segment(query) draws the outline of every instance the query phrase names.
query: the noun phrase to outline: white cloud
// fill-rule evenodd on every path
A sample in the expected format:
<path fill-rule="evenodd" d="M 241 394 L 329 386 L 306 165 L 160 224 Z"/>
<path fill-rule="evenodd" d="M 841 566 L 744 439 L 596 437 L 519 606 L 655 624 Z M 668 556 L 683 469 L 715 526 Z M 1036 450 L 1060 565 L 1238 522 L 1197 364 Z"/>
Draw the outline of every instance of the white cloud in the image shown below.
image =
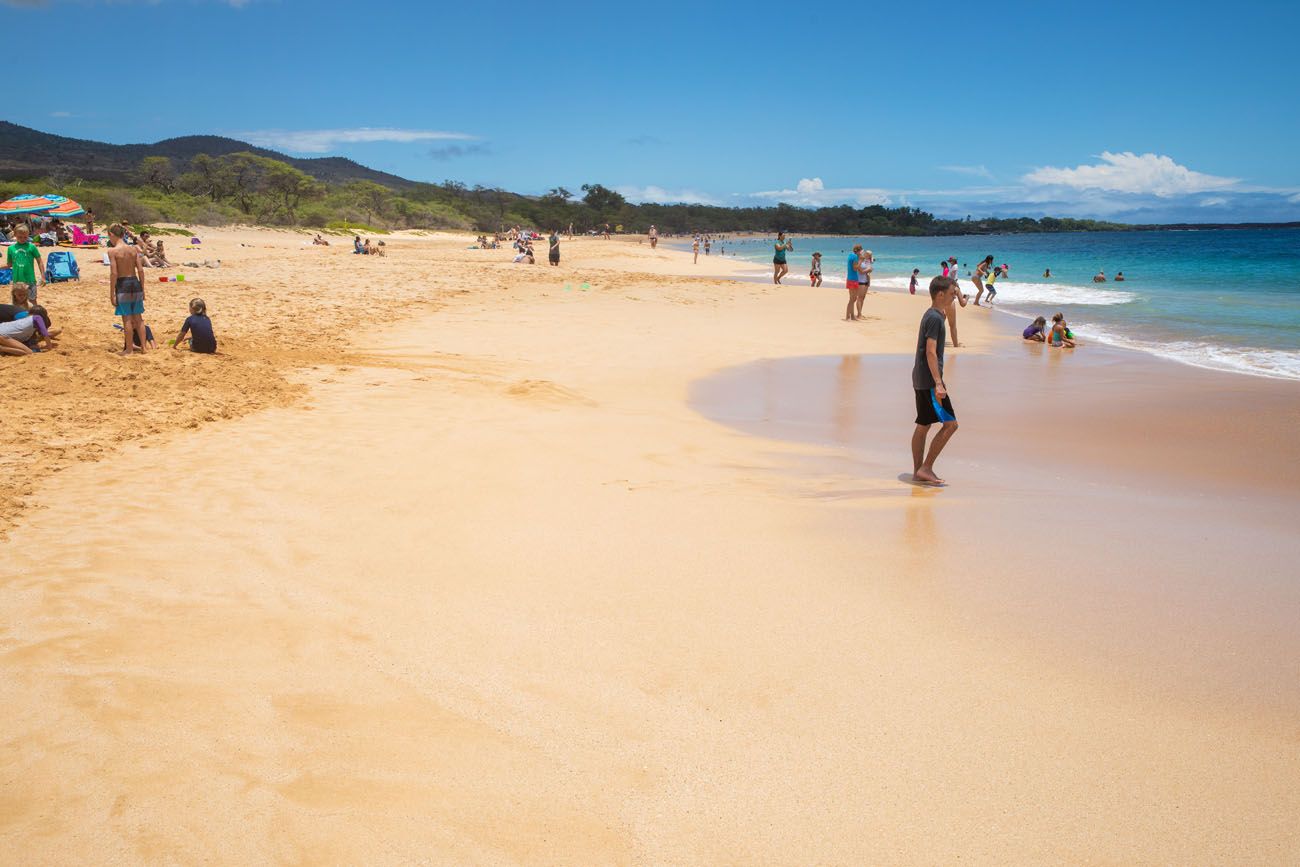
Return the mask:
<path fill-rule="evenodd" d="M 983 165 L 973 166 L 953 165 L 938 166 L 939 170 L 982 178 L 990 180 L 994 179 L 993 174 Z"/>
<path fill-rule="evenodd" d="M 1211 197 L 1199 200 L 1198 204 L 1202 207 L 1212 207 L 1221 206 L 1227 204 L 1229 200 L 1227 198 L 1220 196 L 1215 197 Z"/>
<path fill-rule="evenodd" d="M 1103 163 L 1094 165 L 1081 165 L 1074 168 L 1041 167 L 1025 175 L 1022 180 L 1029 185 L 1066 187 L 1077 190 L 1098 190 L 1110 192 L 1150 194 L 1160 197 L 1165 197 L 1226 189 L 1237 185 L 1238 179 L 1214 176 L 1194 171 L 1177 163 L 1169 157 L 1152 153 L 1141 154 L 1104 152 L 1099 156 Z"/>
<path fill-rule="evenodd" d="M 756 198 L 772 200 L 789 204 L 816 207 L 844 203 L 852 203 L 860 206 L 873 205 L 887 205 L 892 202 L 887 191 L 873 188 L 827 188 L 821 178 L 804 178 L 799 180 L 794 189 L 755 192 L 748 195 Z"/>
<path fill-rule="evenodd" d="M 466 141 L 476 139 L 472 135 L 456 132 L 361 127 L 363 128 L 291 131 L 287 130 L 265 130 L 234 133 L 235 137 L 240 138 L 258 146 L 299 153 L 327 153 L 341 144 L 380 142 L 393 142 L 406 143 L 426 141 Z"/>
<path fill-rule="evenodd" d="M 721 204 L 719 200 L 704 193 L 690 189 L 670 190 L 654 185 L 649 185 L 644 187 L 630 186 L 621 186 L 614 189 L 630 201 L 642 203 L 671 204 L 694 204 L 717 205 Z"/>
<path fill-rule="evenodd" d="M 55 118 L 70 118 L 74 116 L 71 112 L 67 111 L 52 111 L 49 116 Z"/>

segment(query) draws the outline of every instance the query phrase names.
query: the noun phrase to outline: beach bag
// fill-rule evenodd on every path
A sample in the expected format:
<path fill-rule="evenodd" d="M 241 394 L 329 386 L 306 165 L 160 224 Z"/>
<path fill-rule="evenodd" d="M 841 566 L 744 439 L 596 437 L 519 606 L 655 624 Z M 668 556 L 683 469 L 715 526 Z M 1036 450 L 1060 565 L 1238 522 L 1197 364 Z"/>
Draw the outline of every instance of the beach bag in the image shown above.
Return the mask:
<path fill-rule="evenodd" d="M 49 254 L 46 259 L 45 280 L 51 283 L 79 280 L 79 270 L 76 258 L 73 254 L 65 251 L 56 251 Z"/>

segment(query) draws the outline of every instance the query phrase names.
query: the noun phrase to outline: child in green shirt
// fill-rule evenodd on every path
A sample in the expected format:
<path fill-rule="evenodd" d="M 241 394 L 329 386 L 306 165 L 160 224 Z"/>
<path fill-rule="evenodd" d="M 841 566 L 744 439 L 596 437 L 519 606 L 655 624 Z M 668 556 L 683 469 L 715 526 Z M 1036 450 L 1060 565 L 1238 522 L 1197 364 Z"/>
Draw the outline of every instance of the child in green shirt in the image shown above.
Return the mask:
<path fill-rule="evenodd" d="M 30 242 L 28 226 L 19 224 L 14 233 L 16 243 L 9 247 L 7 253 L 7 264 L 13 270 L 12 281 L 15 286 L 22 284 L 27 286 L 29 298 L 34 302 L 37 298 L 37 285 L 44 285 L 43 266 L 39 249 L 36 245 Z"/>

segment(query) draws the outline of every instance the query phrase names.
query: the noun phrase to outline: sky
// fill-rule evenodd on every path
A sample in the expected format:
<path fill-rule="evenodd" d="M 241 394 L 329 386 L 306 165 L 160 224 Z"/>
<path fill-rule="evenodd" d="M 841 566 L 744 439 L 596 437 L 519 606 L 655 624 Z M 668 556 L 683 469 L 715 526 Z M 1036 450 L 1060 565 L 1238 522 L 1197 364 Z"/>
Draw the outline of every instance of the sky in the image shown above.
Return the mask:
<path fill-rule="evenodd" d="M 598 182 L 638 201 L 819 205 L 912 205 L 945 216 L 1078 216 L 1134 222 L 1300 221 L 1300 68 L 1292 56 L 1300 2 L 973 2 L 847 3 L 832 2 L 487 4 L 428 2 L 355 3 L 289 0 L 0 0 L 0 29 L 11 43 L 26 31 L 37 45 L 64 45 L 65 61 L 33 101 L 6 100 L 3 119 L 62 135 L 120 143 L 148 142 L 189 134 L 223 134 L 297 156 L 339 155 L 419 181 L 457 180 L 532 194 Z M 112 106 L 102 88 L 59 84 L 115 67 L 133 110 Z"/>

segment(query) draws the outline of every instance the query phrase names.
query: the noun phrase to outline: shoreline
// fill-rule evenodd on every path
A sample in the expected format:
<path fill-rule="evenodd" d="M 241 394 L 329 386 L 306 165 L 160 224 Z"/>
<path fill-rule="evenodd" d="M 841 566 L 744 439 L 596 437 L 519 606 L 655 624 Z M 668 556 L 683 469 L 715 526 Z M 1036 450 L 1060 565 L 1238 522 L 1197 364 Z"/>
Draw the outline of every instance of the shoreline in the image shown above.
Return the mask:
<path fill-rule="evenodd" d="M 1276 349 L 1263 346 L 1245 346 L 1169 332 L 1139 339 L 1113 323 L 1087 321 L 1090 302 L 1075 302 L 1067 298 L 1045 302 L 1004 297 L 993 310 L 1015 318 L 1023 325 L 1035 315 L 1054 309 L 1083 306 L 1070 314 L 1070 322 L 1085 321 L 1075 329 L 1090 347 L 1097 346 L 1167 360 L 1203 370 L 1236 374 L 1282 381 L 1300 382 L 1300 350 Z M 910 272 L 886 273 L 878 268 L 873 290 L 905 295 Z M 1088 291 L 1089 285 L 1030 282 L 1004 278 L 1000 285 L 1016 291 L 1068 288 L 1080 292 Z M 731 257 L 737 263 L 749 266 L 738 279 L 761 282 L 770 269 L 764 262 Z M 1102 291 L 1130 293 L 1134 280 L 1124 284 L 1109 282 Z M 961 277 L 963 291 L 973 298 L 975 292 L 970 276 Z M 857 240 L 902 236 L 816 236 Z M 679 242 L 674 248 L 690 251 Z M 828 281 L 824 288 L 839 286 Z M 752 239 L 762 239 L 769 236 L 753 235 Z M 1020 328 L 1013 335 L 1018 338 Z"/>
<path fill-rule="evenodd" d="M 822 295 L 731 280 L 726 266 L 619 241 L 565 242 L 561 268 L 514 266 L 457 238 L 389 240 L 389 257 L 368 263 L 330 252 L 308 267 L 285 253 L 235 247 L 231 271 L 203 287 L 226 357 L 242 390 L 284 380 L 301 390 L 257 411 L 229 396 L 231 417 L 118 441 L 104 462 L 71 461 L 44 482 L 6 545 L 43 556 L 0 564 L 6 630 L 0 637 L 0 695 L 12 717 L 0 764 L 14 783 L 0 831 L 6 850 L 25 860 L 150 860 L 397 862 L 431 855 L 457 862 L 697 863 L 927 861 L 1282 862 L 1299 855 L 1300 749 L 1267 701 L 1272 679 L 1239 685 L 1256 700 L 1234 702 L 1224 680 L 1255 658 L 1269 679 L 1297 664 L 1280 597 L 1219 583 L 1222 575 L 1263 574 L 1286 557 L 1289 528 L 1226 526 L 1245 558 L 1206 556 L 1194 498 L 1101 485 L 1036 500 L 980 462 L 981 397 L 957 397 L 964 428 L 946 457 L 969 481 L 936 492 L 896 479 L 911 419 L 845 420 L 865 454 L 744 434 L 700 416 L 688 401 L 698 381 L 758 359 L 861 355 L 859 386 L 894 400 L 893 359 L 911 356 L 921 299 L 873 294 L 860 324 L 838 320 L 836 291 Z M 963 348 L 948 355 L 967 391 L 1006 348 L 993 319 L 962 314 Z M 110 396 L 122 394 L 124 371 L 158 377 L 128 381 L 162 404 L 217 384 L 177 380 L 172 355 L 112 368 Z M 274 340 L 300 316 L 352 319 L 356 290 L 393 313 L 371 332 L 323 331 Z M 1071 554 L 1052 570 L 1025 569 L 1026 555 L 1064 534 Z M 226 314 L 254 286 L 271 303 L 262 322 Z M 1066 358 L 1031 369 L 1075 380 L 1096 368 Z M 98 365 L 106 347 L 39 360 Z M 1094 436 L 1122 449 L 1126 434 L 1098 421 Z M 1128 546 L 1144 526 L 1157 534 L 1141 558 Z M 262 355 L 267 372 L 249 376 L 244 355 Z M 1267 659 L 1247 638 L 1276 638 Z"/>

